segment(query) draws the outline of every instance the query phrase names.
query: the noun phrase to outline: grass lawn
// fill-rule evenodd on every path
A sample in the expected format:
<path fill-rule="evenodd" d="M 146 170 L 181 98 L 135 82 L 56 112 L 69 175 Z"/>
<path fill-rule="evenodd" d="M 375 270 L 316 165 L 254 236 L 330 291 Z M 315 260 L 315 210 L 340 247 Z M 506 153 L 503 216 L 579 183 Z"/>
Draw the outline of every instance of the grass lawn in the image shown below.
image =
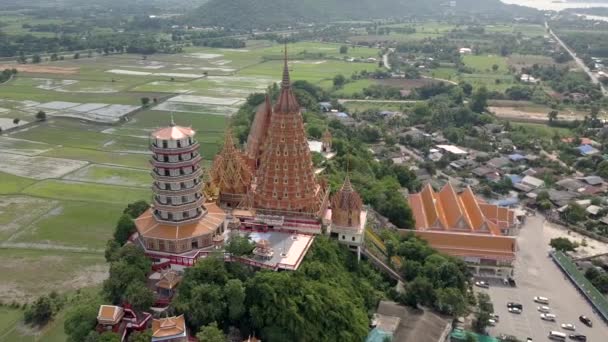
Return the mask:
<path fill-rule="evenodd" d="M 14 242 L 53 244 L 88 248 L 102 250 L 105 246 L 107 241 L 112 235 L 116 223 L 124 208 L 123 204 L 102 204 L 77 201 L 60 201 L 55 203 L 55 206 L 30 225 L 22 230 Z"/>
<path fill-rule="evenodd" d="M 0 194 L 14 194 L 18 193 L 27 187 L 31 185 L 37 181 L 30 179 L 17 176 L 1 172 L 0 173 Z"/>
<path fill-rule="evenodd" d="M 125 205 L 140 200 L 149 200 L 151 195 L 151 189 L 130 187 L 106 185 L 90 183 L 54 180 L 44 180 L 24 189 L 23 193 L 34 196 L 57 199 L 104 203 Z"/>
<path fill-rule="evenodd" d="M 445 67 L 440 67 L 438 68 L 430 69 L 425 71 L 424 74 L 431 77 L 449 80 L 458 82 L 458 73 L 456 69 L 455 68 Z"/>

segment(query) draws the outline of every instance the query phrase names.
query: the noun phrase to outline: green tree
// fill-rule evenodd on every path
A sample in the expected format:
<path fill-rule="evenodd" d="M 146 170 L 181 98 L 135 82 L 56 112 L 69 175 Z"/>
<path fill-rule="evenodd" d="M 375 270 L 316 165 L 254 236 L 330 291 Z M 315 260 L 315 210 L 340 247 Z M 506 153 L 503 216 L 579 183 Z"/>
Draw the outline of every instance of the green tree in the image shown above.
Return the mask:
<path fill-rule="evenodd" d="M 490 315 L 493 311 L 493 307 L 489 297 L 486 293 L 478 293 L 477 300 L 477 306 L 472 326 L 474 331 L 479 333 L 486 334 L 486 329 L 489 324 Z"/>
<path fill-rule="evenodd" d="M 344 85 L 346 81 L 346 78 L 341 74 L 337 74 L 339 75 L 334 76 L 333 80 L 333 84 L 335 88 L 342 88 Z"/>
<path fill-rule="evenodd" d="M 467 302 L 465 297 L 462 292 L 456 288 L 450 287 L 448 288 L 438 288 L 436 291 L 436 300 L 435 307 L 441 312 L 446 314 L 455 316 L 459 316 L 465 313 L 467 308 Z"/>
<path fill-rule="evenodd" d="M 123 213 L 128 215 L 132 218 L 134 219 L 138 217 L 142 214 L 148 209 L 150 208 L 150 206 L 146 201 L 142 200 L 128 204 L 127 206 L 124 210 Z"/>
<path fill-rule="evenodd" d="M 123 214 L 120 218 L 116 226 L 114 233 L 114 239 L 118 244 L 122 245 L 126 243 L 131 235 L 136 231 L 135 223 L 131 217 L 127 214 Z"/>
<path fill-rule="evenodd" d="M 41 110 L 39 111 L 38 111 L 36 115 L 36 119 L 39 121 L 45 121 L 47 118 L 47 116 L 45 112 Z"/>
<path fill-rule="evenodd" d="M 550 246 L 556 250 L 564 252 L 575 251 L 577 246 L 576 245 L 576 244 L 567 238 L 563 237 L 557 237 L 559 238 L 554 238 L 550 240 Z"/>
<path fill-rule="evenodd" d="M 141 103 L 143 107 L 147 107 L 150 102 L 150 98 L 148 97 L 143 97 L 139 100 L 141 100 Z"/>
<path fill-rule="evenodd" d="M 428 278 L 424 277 L 418 276 L 413 281 L 408 284 L 406 291 L 406 303 L 414 307 L 418 304 L 427 305 L 432 305 L 435 300 L 435 291 L 431 282 Z"/>
<path fill-rule="evenodd" d="M 586 218 L 586 213 L 585 208 L 576 203 L 570 203 L 567 208 L 561 215 L 564 220 L 569 223 L 574 224 L 585 220 Z"/>
<path fill-rule="evenodd" d="M 121 339 L 119 335 L 113 332 L 105 332 L 101 334 L 98 339 L 98 342 L 121 342 Z"/>
<path fill-rule="evenodd" d="M 148 310 L 154 303 L 154 293 L 150 289 L 146 287 L 145 283 L 137 281 L 135 281 L 128 285 L 125 291 L 124 298 L 128 303 L 132 305 L 134 309 L 140 311 L 144 311 Z"/>
<path fill-rule="evenodd" d="M 597 175 L 603 178 L 608 178 L 608 161 L 602 161 L 597 165 L 597 169 L 596 171 Z"/>
<path fill-rule="evenodd" d="M 100 338 L 100 334 L 96 331 L 92 330 L 92 332 L 91 330 L 83 341 L 84 342 L 98 342 Z"/>
<path fill-rule="evenodd" d="M 79 59 L 80 58 L 80 54 L 79 53 L 75 53 L 73 56 L 73 59 Z"/>
<path fill-rule="evenodd" d="M 347 54 L 348 52 L 348 46 L 344 45 L 342 45 L 341 47 L 340 45 L 339 52 L 341 54 Z"/>
<path fill-rule="evenodd" d="M 558 120 L 558 118 L 559 112 L 557 110 L 553 110 L 548 113 L 548 119 L 550 124 L 551 124 Z"/>
<path fill-rule="evenodd" d="M 323 132 L 323 128 L 317 125 L 309 125 L 307 128 L 307 133 L 309 137 L 316 139 L 320 139 L 322 136 Z"/>
<path fill-rule="evenodd" d="M 499 68 L 499 66 L 497 64 L 494 64 L 492 65 L 492 69 L 495 73 Z"/>
<path fill-rule="evenodd" d="M 191 292 L 191 296 L 190 300 L 192 301 L 187 310 L 189 320 L 193 326 L 201 326 L 216 321 L 223 321 L 225 310 L 227 305 L 223 296 L 221 286 L 214 284 L 200 284 L 193 288 Z"/>
<path fill-rule="evenodd" d="M 33 303 L 28 307 L 24 313 L 24 319 L 26 323 L 38 325 L 43 325 L 47 323 L 52 317 L 54 313 L 51 300 L 48 296 L 41 296 Z"/>
<path fill-rule="evenodd" d="M 249 236 L 241 236 L 237 234 L 233 234 L 230 238 L 225 248 L 226 251 L 232 254 L 237 256 L 250 255 L 255 247 L 255 244 L 250 240 Z"/>
<path fill-rule="evenodd" d="M 199 341 L 210 342 L 226 342 L 227 340 L 226 336 L 224 335 L 223 331 L 218 328 L 217 322 L 214 322 L 202 327 L 200 331 L 199 331 L 196 336 Z"/>
<path fill-rule="evenodd" d="M 139 332 L 135 332 L 129 335 L 128 342 L 149 342 L 151 339 L 151 334 L 150 330 L 144 330 L 146 331 Z"/>
<path fill-rule="evenodd" d="M 473 112 L 480 113 L 486 112 L 485 111 L 487 106 L 487 102 L 489 95 L 487 89 L 487 88 L 482 86 L 482 87 L 476 90 L 473 94 L 471 99 L 470 108 Z"/>
<path fill-rule="evenodd" d="M 97 314 L 99 307 L 95 301 L 88 300 L 71 307 L 70 306 L 65 315 L 64 330 L 68 338 L 68 342 L 79 342 L 84 341 L 92 330 L 93 330 L 97 323 Z"/>
<path fill-rule="evenodd" d="M 230 279 L 226 284 L 223 290 L 224 292 L 224 297 L 226 298 L 228 309 L 228 318 L 234 322 L 238 322 L 243 315 L 245 313 L 246 309 L 244 305 L 245 297 L 245 289 L 241 281 L 237 279 Z"/>

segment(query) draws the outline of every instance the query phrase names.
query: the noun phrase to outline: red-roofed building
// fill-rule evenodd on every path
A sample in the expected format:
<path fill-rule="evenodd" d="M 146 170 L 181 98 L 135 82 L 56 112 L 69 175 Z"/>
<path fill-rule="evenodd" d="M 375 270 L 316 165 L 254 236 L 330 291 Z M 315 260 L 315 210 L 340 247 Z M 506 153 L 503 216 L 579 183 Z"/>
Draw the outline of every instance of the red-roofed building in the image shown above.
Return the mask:
<path fill-rule="evenodd" d="M 444 253 L 462 258 L 470 264 L 473 272 L 480 275 L 505 277 L 512 274 L 512 265 L 517 247 L 515 238 L 508 236 L 517 225 L 517 221 L 512 210 L 483 202 L 477 198 L 469 187 L 458 194 L 449 182 L 438 193 L 428 184 L 418 193 L 409 195 L 409 202 L 415 221 L 416 235 L 426 240 L 434 248 Z"/>

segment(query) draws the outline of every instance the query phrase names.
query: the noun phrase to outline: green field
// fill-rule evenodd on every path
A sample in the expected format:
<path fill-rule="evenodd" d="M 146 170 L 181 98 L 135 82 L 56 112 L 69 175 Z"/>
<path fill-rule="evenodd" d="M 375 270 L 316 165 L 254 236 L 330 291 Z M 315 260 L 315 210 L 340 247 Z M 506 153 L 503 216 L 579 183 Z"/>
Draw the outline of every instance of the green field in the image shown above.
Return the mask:
<path fill-rule="evenodd" d="M 87 248 L 99 251 L 104 249 L 106 242 L 112 235 L 116 223 L 122 212 L 124 206 L 119 204 L 99 206 L 89 202 L 63 201 L 57 201 L 54 206 L 43 215 L 21 230 L 13 242 L 36 243 Z"/>
<path fill-rule="evenodd" d="M 483 56 L 481 55 L 467 55 L 463 57 L 463 61 L 465 65 L 474 69 L 479 72 L 491 73 L 496 74 L 505 74 L 507 71 L 507 65 L 506 60 L 504 57 L 492 55 Z M 492 69 L 493 65 L 497 65 L 498 69 L 495 71 Z"/>
<path fill-rule="evenodd" d="M 91 183 L 69 181 L 51 180 L 45 180 L 34 184 L 24 189 L 22 193 L 34 196 L 47 198 L 69 200 L 74 200 L 90 202 L 99 202 L 107 204 L 121 204 L 124 206 L 129 203 L 144 199 L 149 199 L 151 195 L 151 190 L 131 187 L 106 185 Z"/>

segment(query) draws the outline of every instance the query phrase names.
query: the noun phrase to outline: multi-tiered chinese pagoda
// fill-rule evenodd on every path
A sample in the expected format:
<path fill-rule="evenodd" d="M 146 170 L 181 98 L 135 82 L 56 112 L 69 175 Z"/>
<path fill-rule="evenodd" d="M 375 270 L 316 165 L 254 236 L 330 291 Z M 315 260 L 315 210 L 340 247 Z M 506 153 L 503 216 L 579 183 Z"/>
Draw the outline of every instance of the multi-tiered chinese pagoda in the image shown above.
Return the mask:
<path fill-rule="evenodd" d="M 213 203 L 207 203 L 202 193 L 201 180 L 202 170 L 200 164 L 199 144 L 194 138 L 195 132 L 190 128 L 177 126 L 172 122 L 171 126 L 154 131 L 151 136 L 151 148 L 153 155 L 151 159 L 153 183 L 152 188 L 154 194 L 152 207 L 139 217 L 135 221 L 140 240 L 148 250 L 171 253 L 183 253 L 212 245 L 212 237 L 223 232 L 225 213 Z"/>

